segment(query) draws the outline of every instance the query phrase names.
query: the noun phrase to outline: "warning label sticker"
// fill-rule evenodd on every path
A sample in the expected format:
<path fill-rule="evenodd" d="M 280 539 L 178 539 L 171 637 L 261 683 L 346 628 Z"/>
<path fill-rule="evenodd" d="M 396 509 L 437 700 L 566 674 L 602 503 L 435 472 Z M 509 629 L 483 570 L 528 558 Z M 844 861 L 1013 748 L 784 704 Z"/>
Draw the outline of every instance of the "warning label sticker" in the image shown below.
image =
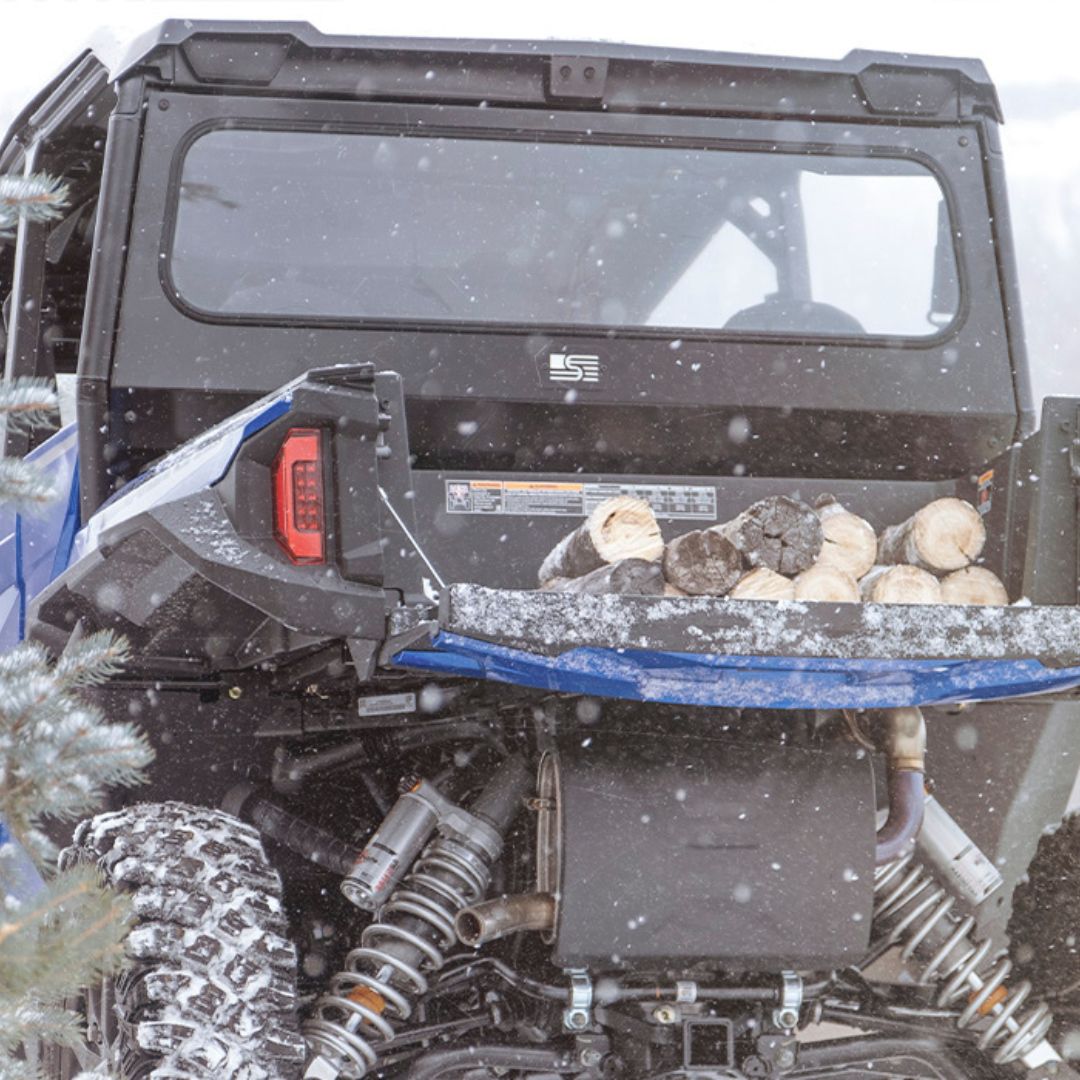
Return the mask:
<path fill-rule="evenodd" d="M 625 495 L 641 498 L 650 504 L 657 516 L 678 519 L 716 520 L 716 490 L 712 486 L 653 484 L 486 480 L 446 480 L 446 511 L 453 514 L 544 516 L 586 516 L 603 501 L 614 496 Z"/>

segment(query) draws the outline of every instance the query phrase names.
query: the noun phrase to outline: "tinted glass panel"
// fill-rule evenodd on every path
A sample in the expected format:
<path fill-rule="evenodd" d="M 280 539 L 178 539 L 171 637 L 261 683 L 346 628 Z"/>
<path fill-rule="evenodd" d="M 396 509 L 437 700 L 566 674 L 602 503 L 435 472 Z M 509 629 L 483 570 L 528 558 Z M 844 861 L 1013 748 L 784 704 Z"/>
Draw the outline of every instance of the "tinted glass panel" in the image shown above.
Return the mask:
<path fill-rule="evenodd" d="M 955 316 L 959 300 L 954 253 L 941 189 L 934 175 L 915 162 L 899 159 L 678 148 L 290 131 L 216 130 L 194 141 L 184 161 L 171 262 L 172 281 L 187 304 L 218 315 L 642 327 L 841 335 L 881 334 L 920 338 L 935 333 Z"/>

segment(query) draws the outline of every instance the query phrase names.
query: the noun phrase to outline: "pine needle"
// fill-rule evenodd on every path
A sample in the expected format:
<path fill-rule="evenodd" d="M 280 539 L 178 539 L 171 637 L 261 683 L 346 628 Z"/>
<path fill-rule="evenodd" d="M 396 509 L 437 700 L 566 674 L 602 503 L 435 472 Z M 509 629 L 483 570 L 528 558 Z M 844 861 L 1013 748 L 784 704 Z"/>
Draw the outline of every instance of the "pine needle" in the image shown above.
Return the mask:
<path fill-rule="evenodd" d="M 0 912 L 0 1049 L 12 1051 L 22 1042 L 37 1039 L 77 1046 L 82 1036 L 75 1018 L 60 1007 L 64 997 L 79 987 L 91 985 L 117 970 L 123 959 L 123 942 L 130 922 L 130 902 L 127 897 L 102 887 L 96 867 L 80 866 L 57 875 L 40 902 L 24 910 Z M 7 1065 L 0 1057 L 0 1070 Z"/>
<path fill-rule="evenodd" d="M 69 645 L 55 667 L 54 676 L 64 686 L 73 688 L 99 685 L 121 672 L 130 655 L 127 641 L 109 631 L 100 631 Z"/>
<path fill-rule="evenodd" d="M 9 238 L 15 232 L 20 216 L 30 221 L 45 222 L 58 219 L 69 201 L 70 187 L 62 178 L 43 173 L 28 176 L 0 175 L 0 236 Z"/>
<path fill-rule="evenodd" d="M 39 377 L 22 377 L 0 385 L 0 413 L 7 416 L 8 427 L 24 430 L 50 422 L 54 419 L 58 411 L 58 397 L 52 380 Z"/>
<path fill-rule="evenodd" d="M 38 512 L 57 496 L 57 491 L 52 480 L 32 463 L 16 458 L 0 458 L 0 504 L 6 504 L 18 512 Z"/>

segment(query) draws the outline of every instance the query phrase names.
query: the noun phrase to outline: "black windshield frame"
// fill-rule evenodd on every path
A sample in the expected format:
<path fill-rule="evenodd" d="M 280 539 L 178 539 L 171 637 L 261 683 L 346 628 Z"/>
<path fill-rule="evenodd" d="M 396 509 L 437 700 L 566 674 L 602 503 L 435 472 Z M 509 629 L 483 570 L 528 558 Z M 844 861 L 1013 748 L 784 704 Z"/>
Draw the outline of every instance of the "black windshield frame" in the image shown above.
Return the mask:
<path fill-rule="evenodd" d="M 582 130 L 505 127 L 497 123 L 462 127 L 413 116 L 393 122 L 350 122 L 343 118 L 332 123 L 262 117 L 207 120 L 190 128 L 177 143 L 169 171 L 169 186 L 160 244 L 159 270 L 163 292 L 189 318 L 209 323 L 274 327 L 350 328 L 355 329 L 536 334 L 615 334 L 622 338 L 821 343 L 915 349 L 938 346 L 953 336 L 966 320 L 970 304 L 967 270 L 956 210 L 957 198 L 946 172 L 934 156 L 914 146 L 890 142 L 806 140 L 807 127 L 798 125 L 802 138 L 747 138 L 744 131 L 725 137 L 665 133 L 654 137 L 623 134 L 599 123 Z M 949 322 L 924 335 L 826 333 L 805 329 L 794 331 L 658 325 L 413 318 L 333 315 L 226 312 L 203 309 L 184 296 L 173 276 L 173 257 L 184 165 L 191 147 L 203 137 L 217 130 L 378 136 L 383 138 L 468 139 L 529 144 L 544 143 L 779 154 L 796 158 L 873 159 L 906 162 L 925 170 L 938 184 L 950 222 L 957 294 L 956 310 Z M 753 122 L 719 119 L 709 126 L 754 127 Z"/>

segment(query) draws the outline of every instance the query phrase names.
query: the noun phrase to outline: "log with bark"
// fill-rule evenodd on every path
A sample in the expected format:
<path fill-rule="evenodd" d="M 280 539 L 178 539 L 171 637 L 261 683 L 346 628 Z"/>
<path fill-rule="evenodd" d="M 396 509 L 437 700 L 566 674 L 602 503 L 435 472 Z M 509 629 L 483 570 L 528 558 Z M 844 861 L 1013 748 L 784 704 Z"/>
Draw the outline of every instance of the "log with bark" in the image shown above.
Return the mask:
<path fill-rule="evenodd" d="M 849 572 L 841 568 L 819 562 L 794 579 L 794 596 L 796 600 L 826 602 L 857 602 L 861 599 L 859 583 Z"/>
<path fill-rule="evenodd" d="M 998 576 L 991 571 L 981 566 L 970 566 L 951 573 L 940 582 L 944 602 L 949 604 L 1006 606 L 1010 603 L 1005 587 Z"/>
<path fill-rule="evenodd" d="M 739 580 L 743 570 L 742 554 L 729 539 L 712 529 L 691 531 L 670 541 L 666 546 L 663 558 L 663 573 L 667 582 L 688 595 L 726 595 Z"/>
<path fill-rule="evenodd" d="M 560 592 L 578 595 L 630 594 L 635 595 L 663 595 L 665 583 L 661 566 L 657 562 L 635 558 L 628 558 L 612 564 L 606 564 L 580 577 L 574 578 L 552 578 L 542 587 L 547 591 Z"/>
<path fill-rule="evenodd" d="M 924 569 L 909 565 L 895 565 L 891 566 L 877 565 L 859 583 L 863 601 L 879 603 L 918 604 L 933 604 L 942 603 L 942 590 L 938 579 Z"/>
<path fill-rule="evenodd" d="M 982 551 L 986 538 L 985 527 L 981 516 L 971 504 L 959 498 L 947 497 L 929 503 L 905 521 L 886 530 L 879 540 L 877 562 L 884 564 L 907 564 L 938 573 L 945 573 L 963 568 L 973 562 Z"/>
<path fill-rule="evenodd" d="M 780 600 L 793 600 L 795 596 L 795 586 L 792 580 L 766 567 L 758 567 L 744 575 L 728 595 L 733 599 Z"/>
<path fill-rule="evenodd" d="M 876 563 L 878 540 L 873 527 L 864 519 L 848 511 L 834 496 L 824 495 L 815 500 L 815 508 L 823 527 L 824 541 L 816 566 L 830 566 L 847 573 L 856 580 L 864 576 Z"/>
<path fill-rule="evenodd" d="M 773 496 L 758 501 L 729 522 L 711 528 L 732 542 L 741 553 L 746 564 L 751 567 L 763 566 L 784 574 L 795 574 L 810 568 L 818 560 L 824 541 L 822 524 L 814 510 L 800 501 L 786 496 Z"/>
<path fill-rule="evenodd" d="M 543 561 L 538 575 L 541 586 L 553 578 L 578 578 L 607 564 L 630 558 L 648 560 L 658 560 L 663 552 L 663 542 L 659 526 L 650 505 L 643 500 L 627 496 L 618 496 L 600 503 L 577 529 L 563 538 Z"/>

